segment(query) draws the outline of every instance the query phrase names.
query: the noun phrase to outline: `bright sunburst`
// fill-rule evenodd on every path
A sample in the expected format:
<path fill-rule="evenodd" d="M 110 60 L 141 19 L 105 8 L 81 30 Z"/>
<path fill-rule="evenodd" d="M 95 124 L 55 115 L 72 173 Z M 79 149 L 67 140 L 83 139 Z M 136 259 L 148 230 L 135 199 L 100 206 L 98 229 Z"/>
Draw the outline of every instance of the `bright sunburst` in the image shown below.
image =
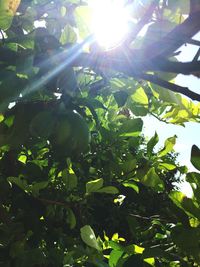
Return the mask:
<path fill-rule="evenodd" d="M 92 10 L 92 25 L 91 25 L 93 33 L 94 33 L 98 43 L 106 49 L 109 49 L 120 44 L 120 43 L 128 32 L 128 13 L 123 5 L 123 1 L 117 0 L 90 0 L 90 6 Z"/>

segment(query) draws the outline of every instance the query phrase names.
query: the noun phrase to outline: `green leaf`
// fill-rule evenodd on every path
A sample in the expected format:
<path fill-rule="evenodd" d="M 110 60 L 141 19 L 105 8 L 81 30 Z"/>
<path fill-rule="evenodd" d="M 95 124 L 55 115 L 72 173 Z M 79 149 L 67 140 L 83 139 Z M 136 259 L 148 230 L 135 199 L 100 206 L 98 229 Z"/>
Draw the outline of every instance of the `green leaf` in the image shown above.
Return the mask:
<path fill-rule="evenodd" d="M 156 131 L 154 135 L 148 142 L 147 145 L 147 152 L 150 156 L 151 155 L 155 146 L 158 142 L 159 140 L 159 138 Z"/>
<path fill-rule="evenodd" d="M 196 206 L 192 199 L 185 197 L 184 197 L 181 204 L 182 204 L 183 209 L 191 215 L 195 217 L 200 220 L 200 211 L 199 207 Z"/>
<path fill-rule="evenodd" d="M 172 239 L 177 246 L 184 252 L 188 255 L 190 255 L 194 257 L 199 263 L 200 258 L 199 253 L 199 245 L 200 233 L 200 229 L 198 228 L 188 228 L 190 227 L 185 228 L 181 225 L 179 225 L 172 228 L 172 232 L 171 235 Z"/>
<path fill-rule="evenodd" d="M 75 30 L 74 32 L 74 28 L 71 25 L 67 24 L 64 28 L 61 35 L 60 40 L 61 44 L 63 45 L 68 44 L 72 44 L 76 43 L 77 39 L 77 36 Z"/>
<path fill-rule="evenodd" d="M 192 146 L 191 155 L 191 162 L 196 169 L 200 170 L 200 149 L 195 145 Z"/>
<path fill-rule="evenodd" d="M 44 182 L 38 182 L 33 184 L 31 187 L 32 194 L 37 197 L 38 195 L 39 197 L 39 191 L 46 188 L 48 186 L 48 182 L 46 181 L 42 181 Z"/>
<path fill-rule="evenodd" d="M 73 97 L 77 91 L 77 80 L 75 72 L 73 68 L 71 67 L 66 67 L 60 74 L 58 77 L 57 81 L 57 85 L 60 91 L 60 92 L 65 93 L 70 96 Z"/>
<path fill-rule="evenodd" d="M 131 98 L 134 102 L 139 103 L 143 105 L 148 105 L 148 98 L 143 88 L 141 87 L 137 89 L 135 93 L 131 96 Z"/>
<path fill-rule="evenodd" d="M 123 173 L 128 174 L 132 172 L 136 167 L 136 163 L 137 163 L 136 159 L 129 159 L 131 160 L 126 160 L 125 162 L 120 165 L 121 169 L 122 169 Z"/>
<path fill-rule="evenodd" d="M 137 116 L 146 116 L 148 113 L 148 109 L 146 107 L 142 106 L 141 105 L 134 102 L 131 103 L 133 104 L 129 104 L 127 105 L 130 109 L 133 114 Z"/>
<path fill-rule="evenodd" d="M 12 184 L 15 184 L 19 187 L 24 191 L 28 189 L 29 186 L 28 186 L 27 182 L 24 178 L 20 177 L 8 177 L 7 180 L 9 182 Z"/>
<path fill-rule="evenodd" d="M 172 137 L 171 137 L 167 139 L 166 139 L 164 147 L 161 151 L 158 152 L 158 156 L 161 157 L 165 156 L 166 154 L 172 151 L 174 146 L 176 142 L 176 135 Z"/>
<path fill-rule="evenodd" d="M 81 5 L 83 6 L 78 6 L 75 11 L 74 15 L 75 15 L 76 22 L 78 27 L 80 37 L 84 40 L 91 32 L 90 26 L 91 28 L 92 14 L 92 10 L 89 6 L 85 6 Z"/>
<path fill-rule="evenodd" d="M 193 200 L 196 207 L 198 206 L 199 209 L 200 205 L 200 174 L 198 173 L 188 173 L 186 177 L 186 181 L 189 181 L 193 192 Z M 190 181 L 193 180 L 193 182 Z"/>
<path fill-rule="evenodd" d="M 21 163 L 26 164 L 27 158 L 27 156 L 23 154 L 18 157 L 18 161 L 23 162 Z"/>
<path fill-rule="evenodd" d="M 86 106 L 89 108 L 93 107 L 91 108 L 93 109 L 102 109 L 106 110 L 106 108 L 99 100 L 91 98 L 90 99 L 88 98 L 77 98 L 77 100 L 78 104 Z"/>
<path fill-rule="evenodd" d="M 118 194 L 119 192 L 119 191 L 116 187 L 112 186 L 105 186 L 107 187 L 102 187 L 102 188 L 97 190 L 96 192 L 101 193 L 114 194 Z"/>
<path fill-rule="evenodd" d="M 112 250 L 109 256 L 109 266 L 112 267 L 116 267 L 117 265 L 117 263 L 124 253 L 124 251 L 120 250 Z"/>
<path fill-rule="evenodd" d="M 173 191 L 171 192 L 170 192 L 169 196 L 172 201 L 179 207 L 181 208 L 181 204 L 183 200 L 186 196 L 181 192 L 177 191 Z"/>
<path fill-rule="evenodd" d="M 0 113 L 0 124 L 4 119 L 4 118 L 3 114 Z"/>
<path fill-rule="evenodd" d="M 0 28 L 3 30 L 7 30 L 11 25 L 13 18 L 13 16 L 12 15 L 8 15 L 4 12 L 6 11 L 0 11 Z"/>
<path fill-rule="evenodd" d="M 142 119 L 138 118 L 134 119 L 129 119 L 124 121 L 119 130 L 120 136 L 126 137 L 137 136 L 139 135 L 141 131 L 143 126 L 143 122 Z"/>
<path fill-rule="evenodd" d="M 122 184 L 126 187 L 127 187 L 131 188 L 138 193 L 139 193 L 139 188 L 137 184 L 133 181 L 128 181 L 130 182 L 126 182 Z"/>
<path fill-rule="evenodd" d="M 103 182 L 104 182 L 102 178 L 99 178 L 101 179 L 97 179 L 92 181 L 87 182 L 86 187 L 86 193 L 88 193 L 88 194 L 93 192 L 97 192 L 99 189 L 103 187 Z"/>
<path fill-rule="evenodd" d="M 153 188 L 154 190 L 159 191 L 163 191 L 164 187 L 164 184 L 162 180 L 161 180 L 156 172 L 154 167 L 152 167 L 148 172 L 141 180 L 141 182 L 145 185 Z"/>
<path fill-rule="evenodd" d="M 199 219 L 200 219 L 200 214 L 199 207 L 197 207 L 194 203 L 192 199 L 186 197 L 183 193 L 176 191 L 172 192 L 171 192 L 169 196 L 172 200 L 178 207 L 183 209 L 187 214 L 188 212 L 190 216 L 193 216 Z"/>
<path fill-rule="evenodd" d="M 6 0 L 0 0 L 0 29 L 5 30 L 6 30 L 10 27 L 14 16 L 19 5 L 21 1 L 19 0 L 12 0 L 14 1 Z"/>
<path fill-rule="evenodd" d="M 70 229 L 74 229 L 76 226 L 76 218 L 74 213 L 71 208 L 68 208 L 67 211 L 67 223 L 69 224 L 70 228 Z"/>
<path fill-rule="evenodd" d="M 157 166 L 162 169 L 164 169 L 162 168 L 169 170 L 173 170 L 177 168 L 177 166 L 173 164 L 167 163 L 163 163 L 165 162 L 161 163 Z"/>
<path fill-rule="evenodd" d="M 114 93 L 114 97 L 118 105 L 118 107 L 120 107 L 124 106 L 126 102 L 128 97 L 128 93 L 125 91 L 120 91 L 122 90 L 118 91 Z"/>
<path fill-rule="evenodd" d="M 77 187 L 78 179 L 76 175 L 73 171 L 70 172 L 66 169 L 62 171 L 62 179 L 66 185 L 67 190 L 72 190 Z"/>
<path fill-rule="evenodd" d="M 88 225 L 86 225 L 80 229 L 81 233 L 81 237 L 83 241 L 84 242 L 89 246 L 96 249 L 96 250 L 101 251 L 101 248 L 98 243 L 94 232 L 92 228 Z"/>

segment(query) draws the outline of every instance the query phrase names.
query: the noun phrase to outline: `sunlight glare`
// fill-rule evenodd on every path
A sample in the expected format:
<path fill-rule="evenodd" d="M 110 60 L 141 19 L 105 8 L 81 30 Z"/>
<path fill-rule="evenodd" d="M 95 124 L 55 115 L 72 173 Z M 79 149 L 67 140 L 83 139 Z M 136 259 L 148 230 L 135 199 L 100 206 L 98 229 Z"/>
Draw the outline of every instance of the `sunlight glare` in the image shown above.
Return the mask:
<path fill-rule="evenodd" d="M 92 10 L 92 23 L 91 27 L 94 34 L 99 45 L 105 48 L 105 49 L 109 49 L 116 46 L 120 44 L 125 36 L 128 32 L 128 12 L 123 5 L 123 1 L 115 0 L 91 0 L 90 4 L 89 4 Z"/>

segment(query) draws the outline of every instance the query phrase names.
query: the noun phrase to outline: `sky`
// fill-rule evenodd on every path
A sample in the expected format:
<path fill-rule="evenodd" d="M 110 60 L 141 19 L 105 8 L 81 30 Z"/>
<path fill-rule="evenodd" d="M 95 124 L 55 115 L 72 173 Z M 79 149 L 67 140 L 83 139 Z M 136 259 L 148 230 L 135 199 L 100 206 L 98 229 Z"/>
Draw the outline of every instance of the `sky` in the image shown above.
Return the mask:
<path fill-rule="evenodd" d="M 191 150 L 192 145 L 195 144 L 200 148 L 200 124 L 193 122 L 186 123 L 184 127 L 176 125 L 168 124 L 158 121 L 155 117 L 149 116 L 144 119 L 144 134 L 149 137 L 154 136 L 155 130 L 158 134 L 160 139 L 158 146 L 159 147 L 163 146 L 165 139 L 172 136 L 177 135 L 177 141 L 175 147 L 175 151 L 179 153 L 178 161 L 182 164 L 187 166 L 190 171 L 197 171 L 190 162 Z M 200 93 L 200 79 L 193 76 L 178 75 L 175 82 L 180 85 L 185 86 L 198 93 Z M 180 61 L 184 62 L 189 61 L 193 58 L 197 51 L 199 47 L 192 45 L 188 45 L 180 48 L 179 51 L 181 50 L 182 52 L 178 59 Z M 181 191 L 190 197 L 192 195 L 192 191 L 188 183 L 184 182 L 181 186 Z M 193 39 L 200 40 L 200 31 Z"/>

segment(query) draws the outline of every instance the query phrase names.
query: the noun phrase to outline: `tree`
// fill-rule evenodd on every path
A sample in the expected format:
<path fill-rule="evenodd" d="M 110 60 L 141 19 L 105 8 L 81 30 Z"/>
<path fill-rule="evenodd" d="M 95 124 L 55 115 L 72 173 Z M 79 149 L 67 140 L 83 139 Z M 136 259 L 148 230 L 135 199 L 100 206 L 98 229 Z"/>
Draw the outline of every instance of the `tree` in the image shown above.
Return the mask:
<path fill-rule="evenodd" d="M 0 26 L 1 30 L 0 51 L 0 124 L 0 266 L 37 266 L 109 266 L 113 267 L 144 266 L 200 266 L 199 242 L 200 232 L 200 193 L 199 189 L 200 149 L 194 145 L 191 151 L 191 161 L 198 172 L 189 172 L 185 166 L 179 166 L 173 151 L 177 136 L 169 137 L 161 149 L 155 149 L 159 138 L 156 132 L 150 140 L 144 141 L 142 134 L 143 117 L 150 114 L 165 122 L 181 125 L 188 121 L 199 122 L 200 103 L 191 100 L 200 100 L 200 95 L 176 84 L 173 80 L 177 74 L 194 75 L 199 76 L 200 67 L 199 52 L 191 62 L 178 62 L 176 56 L 181 45 L 190 43 L 200 47 L 200 42 L 192 38 L 200 30 L 200 1 L 148 1 L 127 1 L 126 5 L 136 4 L 137 11 L 136 24 L 131 24 L 131 30 L 121 44 L 111 50 L 102 50 L 95 41 L 94 36 L 88 31 L 87 26 L 90 10 L 86 1 L 66 0 L 49 1 L 45 0 L 20 0 L 8 1 L 0 1 Z M 189 198 L 172 186 L 171 181 L 175 181 L 178 175 L 184 175 L 193 188 L 194 196 Z M 148 24 L 147 33 L 142 36 L 138 33 Z M 39 20 L 46 27 L 35 27 Z M 77 31 L 83 41 L 78 43 Z"/>

